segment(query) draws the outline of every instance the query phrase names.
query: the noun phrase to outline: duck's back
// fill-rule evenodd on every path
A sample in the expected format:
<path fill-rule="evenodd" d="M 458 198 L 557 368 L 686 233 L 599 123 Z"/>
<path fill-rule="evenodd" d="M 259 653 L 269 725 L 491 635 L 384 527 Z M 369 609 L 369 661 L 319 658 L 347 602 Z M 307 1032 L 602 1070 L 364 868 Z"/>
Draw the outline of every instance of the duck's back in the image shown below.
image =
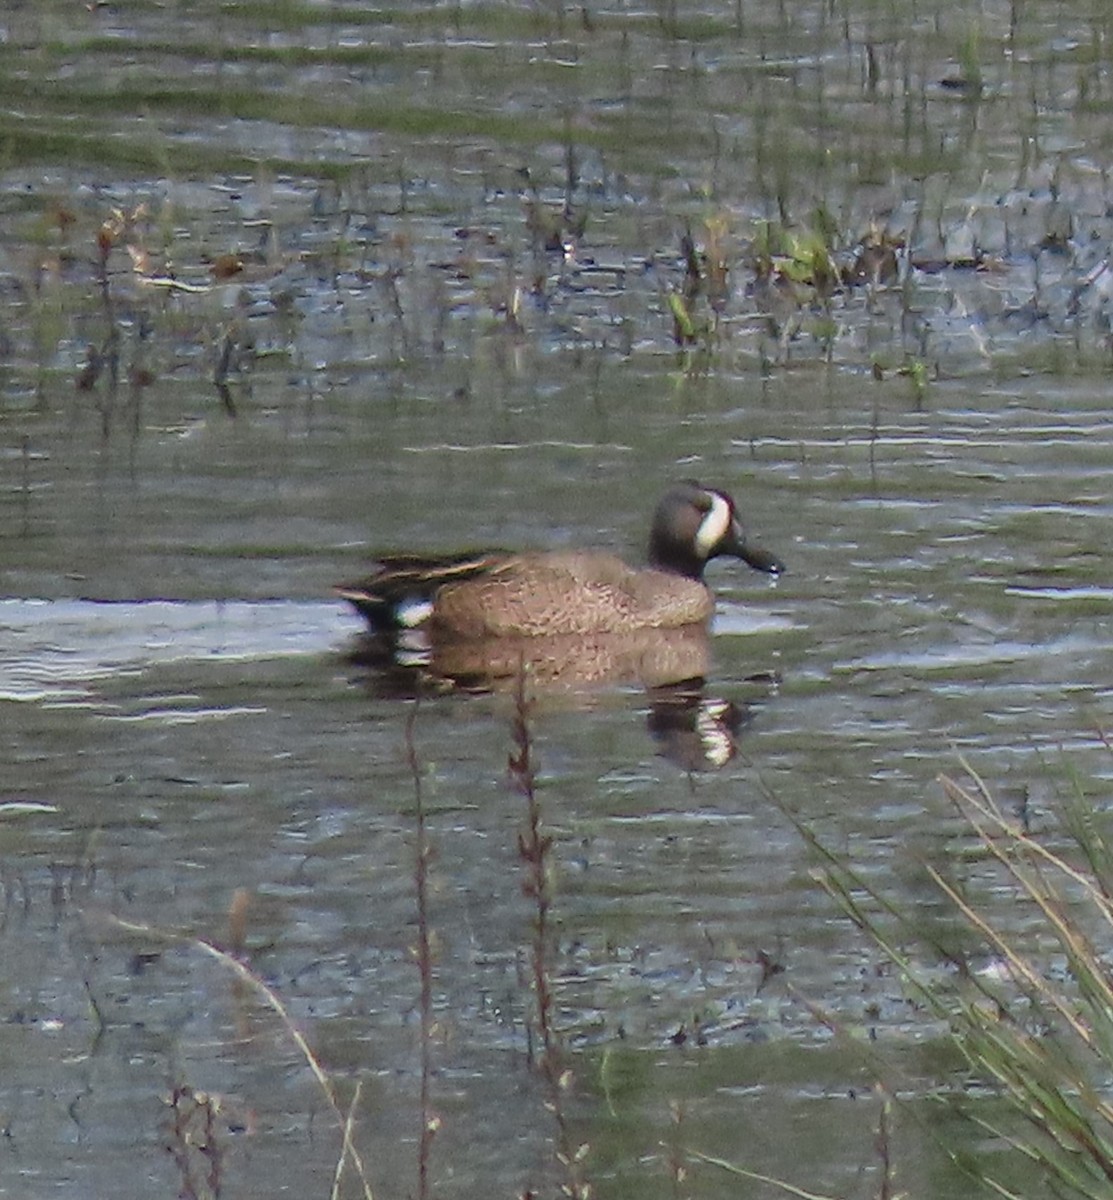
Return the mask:
<path fill-rule="evenodd" d="M 445 585 L 437 591 L 433 617 L 438 628 L 459 638 L 613 633 L 655 628 L 677 628 L 707 621 L 714 609 L 711 594 L 702 582 L 656 569 L 633 569 L 611 555 L 599 552 L 566 551 L 511 557 L 477 577 Z"/>

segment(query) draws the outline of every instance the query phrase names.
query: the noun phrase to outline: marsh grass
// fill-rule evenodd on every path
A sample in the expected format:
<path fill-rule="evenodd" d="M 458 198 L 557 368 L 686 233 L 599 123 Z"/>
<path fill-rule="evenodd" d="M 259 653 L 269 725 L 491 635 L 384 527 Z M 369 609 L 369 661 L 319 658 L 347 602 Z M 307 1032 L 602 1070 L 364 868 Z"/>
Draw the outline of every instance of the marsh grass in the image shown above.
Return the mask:
<path fill-rule="evenodd" d="M 555 1125 L 552 1144 L 561 1194 L 576 1200 L 587 1200 L 593 1193 L 585 1171 L 589 1145 L 576 1138 L 567 1107 L 573 1078 L 559 1025 L 556 986 L 554 839 L 545 826 L 536 774 L 531 704 L 524 670 L 518 680 L 511 732 L 513 747 L 508 760 L 509 780 L 526 802 L 517 844 L 522 892 L 528 904 L 527 980 L 532 1001 L 527 1030 L 527 1062 L 540 1082 L 544 1109 Z M 309 1069 L 334 1119 L 341 1146 L 328 1193 L 335 1200 L 350 1193 L 373 1200 L 369 1171 L 354 1139 L 362 1088 L 357 1079 L 347 1104 L 341 1104 L 339 1081 L 331 1075 L 278 992 L 260 976 L 247 959 L 249 894 L 237 889 L 229 907 L 227 937 L 223 943 L 109 915 L 103 917 L 112 927 L 145 941 L 182 946 L 213 959 L 231 975 L 238 993 L 257 996 L 274 1014 Z M 403 733 L 405 761 L 413 784 L 413 875 L 415 938 L 410 950 L 418 975 L 420 1078 L 415 1199 L 426 1200 L 436 1192 L 432 1147 L 442 1122 L 434 1104 L 435 1050 L 441 1030 L 435 1014 L 436 938 L 430 903 L 430 871 L 437 855 L 427 820 L 422 764 L 416 735 L 418 708 L 416 702 L 408 713 Z M 165 1148 L 177 1168 L 179 1194 L 187 1200 L 215 1200 L 227 1186 L 226 1098 L 175 1078 L 165 1094 Z M 86 981 L 86 990 L 101 1029 L 106 1026 L 94 989 Z"/>
<path fill-rule="evenodd" d="M 919 864 L 942 901 L 938 911 L 912 910 L 797 823 L 820 863 L 815 877 L 847 917 L 877 945 L 898 971 L 922 1018 L 935 1022 L 960 1055 L 977 1088 L 952 1103 L 1008 1156 L 1012 1179 L 1020 1161 L 1055 1194 L 1108 1198 L 1113 1186 L 1113 968 L 1104 947 L 1113 924 L 1113 843 L 1107 818 L 1088 800 L 1083 782 L 1075 779 L 1054 820 L 1035 826 L 1027 803 L 1010 812 L 972 771 L 963 779 L 943 778 L 940 784 L 963 824 L 949 864 Z M 584 1200 L 593 1193 L 587 1174 L 589 1148 L 570 1114 L 573 1057 L 564 1046 L 560 1015 L 554 837 L 546 828 L 536 766 L 532 706 L 523 672 L 515 698 L 508 765 L 511 783 L 524 800 L 517 847 L 521 888 L 526 904 L 529 1060 L 550 1126 L 560 1193 Z M 213 958 L 274 1012 L 315 1078 L 333 1115 L 340 1145 L 330 1194 L 373 1194 L 354 1136 L 354 1115 L 361 1099 L 358 1082 L 346 1102 L 279 995 L 246 963 L 247 897 L 238 892 L 232 902 L 225 945 L 114 918 L 114 925 L 144 938 L 185 945 Z M 414 787 L 415 962 L 420 988 L 420 1133 L 415 1196 L 431 1196 L 436 1189 L 431 1153 L 440 1122 L 434 1108 L 436 1021 L 436 943 L 429 901 L 429 869 L 435 858 L 426 818 L 414 707 L 405 726 L 405 752 Z M 181 1194 L 195 1200 L 220 1195 L 228 1168 L 221 1097 L 176 1080 L 166 1099 L 166 1148 L 178 1168 Z M 693 1165 L 813 1200 L 827 1200 L 822 1191 L 762 1174 L 687 1145 L 681 1108 L 673 1105 L 674 1136 L 661 1147 L 675 1195 L 686 1194 Z M 896 1088 L 879 1085 L 870 1196 L 885 1200 L 899 1196 L 900 1157 L 891 1135 Z M 957 1166 L 999 1196 L 1018 1196 L 994 1171 L 992 1158 L 953 1155 Z M 1015 899 L 1007 918 L 987 918 L 978 898 L 988 886 Z M 812 1016 L 838 1036 L 849 1031 L 811 1003 Z M 875 1079 L 886 1075 L 884 1050 L 868 1051 Z M 1003 1111 L 996 1098 L 1004 1097 L 1018 1120 Z"/>
<path fill-rule="evenodd" d="M 364 1161 L 353 1139 L 354 1119 L 360 1097 L 358 1083 L 346 1111 L 341 1105 L 335 1083 L 277 992 L 235 954 L 207 939 L 181 934 L 113 916 L 107 919 L 118 929 L 146 940 L 185 946 L 212 958 L 272 1010 L 309 1068 L 335 1119 L 341 1140 L 341 1152 L 336 1165 L 330 1196 L 339 1198 L 343 1181 L 350 1167 L 357 1176 L 359 1193 L 367 1200 L 372 1200 L 372 1191 Z M 207 1157 L 217 1169 L 217 1177 L 207 1176 L 204 1191 L 188 1190 L 197 1187 L 197 1177 L 192 1166 L 178 1155 L 178 1148 L 197 1136 L 189 1129 L 199 1121 L 209 1137 L 212 1133 L 211 1117 L 215 1111 L 213 1098 L 179 1085 L 172 1092 L 168 1102 L 172 1115 L 171 1151 L 183 1172 L 182 1179 L 183 1196 L 219 1195 L 222 1187 L 218 1158 L 213 1150 Z M 208 1144 L 216 1146 L 211 1137 Z"/>
<path fill-rule="evenodd" d="M 1093 806 L 1076 779 L 1052 830 L 1038 833 L 1029 829 L 1025 813 L 1011 815 L 972 771 L 964 782 L 944 776 L 942 788 L 976 842 L 963 857 L 1013 895 L 1020 920 L 1007 929 L 979 906 L 974 883 L 961 881 L 955 869 L 924 864 L 923 869 L 942 897 L 956 925 L 927 924 L 918 913 L 898 904 L 806 829 L 801 830 L 821 861 L 816 877 L 844 913 L 877 944 L 900 973 L 911 996 L 944 1025 L 972 1073 L 1005 1099 L 1020 1121 L 1017 1125 L 986 1115 L 986 1105 L 968 1101 L 963 1113 L 999 1144 L 1022 1156 L 1056 1194 L 1107 1198 L 1113 1185 L 1113 965 L 1105 948 L 1113 934 L 1113 852 L 1108 819 Z M 999 1195 L 1016 1196 L 984 1163 L 962 1165 Z"/>

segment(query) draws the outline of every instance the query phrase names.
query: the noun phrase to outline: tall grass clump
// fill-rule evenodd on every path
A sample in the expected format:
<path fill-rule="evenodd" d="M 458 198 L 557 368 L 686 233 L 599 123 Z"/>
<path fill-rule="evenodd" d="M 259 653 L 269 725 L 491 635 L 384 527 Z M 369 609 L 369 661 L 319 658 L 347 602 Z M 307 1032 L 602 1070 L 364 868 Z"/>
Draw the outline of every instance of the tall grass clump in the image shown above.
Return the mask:
<path fill-rule="evenodd" d="M 820 881 L 848 917 L 872 938 L 901 973 L 913 996 L 943 1023 L 973 1073 L 990 1085 L 1022 1120 L 1013 1123 L 987 1116 L 980 1100 L 967 1103 L 965 1115 L 1028 1161 L 1055 1194 L 1108 1199 L 1113 1193 L 1113 848 L 1110 821 L 1075 786 L 1064 801 L 1053 829 L 1032 833 L 1025 815 L 1010 815 L 973 772 L 965 783 L 944 777 L 941 784 L 974 839 L 973 855 L 1015 899 L 1006 929 L 999 915 L 989 916 L 972 896 L 974 890 L 932 863 L 923 867 L 957 921 L 948 934 L 895 902 L 804 829 L 805 836 L 821 856 Z M 984 1164 L 962 1163 L 1000 1195 L 1015 1196 Z"/>

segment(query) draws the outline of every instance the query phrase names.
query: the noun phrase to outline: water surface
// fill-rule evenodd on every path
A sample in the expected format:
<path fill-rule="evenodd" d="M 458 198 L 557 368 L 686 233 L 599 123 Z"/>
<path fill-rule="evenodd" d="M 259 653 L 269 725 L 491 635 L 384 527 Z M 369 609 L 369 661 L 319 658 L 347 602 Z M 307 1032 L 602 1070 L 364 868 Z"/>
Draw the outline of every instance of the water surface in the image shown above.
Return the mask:
<path fill-rule="evenodd" d="M 423 693 L 417 705 L 348 657 L 360 624 L 328 591 L 382 548 L 602 545 L 637 558 L 663 481 L 691 475 L 733 490 L 754 533 L 789 564 L 777 584 L 725 562 L 709 572 L 719 600 L 706 693 L 745 713 L 734 758 L 717 769 L 687 770 L 658 735 L 652 698 L 635 685 L 539 697 L 531 719 L 540 806 L 554 841 L 555 1000 L 574 1080 L 567 1102 L 598 1195 L 672 1194 L 675 1164 L 697 1149 L 830 1195 L 877 1184 L 875 1081 L 901 1094 L 891 1147 L 902 1187 L 939 1197 L 971 1194 L 939 1146 L 980 1142 L 932 1097 L 968 1084 L 939 1030 L 818 890 L 789 811 L 927 918 L 943 912 L 920 864 L 961 860 L 971 844 L 935 781 L 963 763 L 1046 826 L 1075 770 L 1100 798 L 1111 768 L 1094 732 L 1109 722 L 1113 648 L 1106 554 L 1113 433 L 1108 414 L 1107 217 L 1104 110 L 1108 18 L 1088 5 L 1027 5 L 1009 22 L 941 5 L 836 5 L 442 6 L 365 10 L 336 5 L 22 8 L 4 17 L 5 156 L 0 181 L 0 703 L 8 748 L 0 778 L 2 1194 L 161 1196 L 214 1191 L 167 1103 L 176 1086 L 220 1098 L 215 1135 L 223 1195 L 326 1195 L 341 1143 L 318 1087 L 275 1013 L 190 942 L 123 930 L 111 918 L 224 942 L 234 895 L 248 894 L 247 957 L 303 1030 L 346 1104 L 361 1083 L 356 1136 L 378 1196 L 415 1194 L 420 1056 L 412 742 L 431 844 L 433 1185 L 445 1196 L 557 1187 L 543 1086 L 528 1063 L 530 906 L 518 848 L 526 803 L 505 779 L 514 704 L 507 695 Z M 819 295 L 761 286 L 754 263 L 765 222 L 801 233 L 830 219 L 847 268 L 872 223 L 903 243 L 898 280 Z M 730 264 L 727 294 L 695 300 L 696 339 L 678 348 L 668 296 L 684 294 L 683 234 Z M 968 884 L 1006 928 L 1024 928 L 1024 915 L 975 861 Z M 690 1163 L 690 1195 L 738 1195 L 740 1181 Z"/>

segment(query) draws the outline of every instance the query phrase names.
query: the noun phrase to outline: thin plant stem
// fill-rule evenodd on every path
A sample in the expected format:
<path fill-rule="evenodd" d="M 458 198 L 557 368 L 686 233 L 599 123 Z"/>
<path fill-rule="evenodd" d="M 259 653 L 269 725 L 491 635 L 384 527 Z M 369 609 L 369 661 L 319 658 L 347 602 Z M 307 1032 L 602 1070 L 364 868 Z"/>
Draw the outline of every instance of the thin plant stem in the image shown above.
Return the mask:
<path fill-rule="evenodd" d="M 563 1048 L 555 1020 L 550 954 L 553 893 L 550 863 L 553 840 L 544 830 L 532 753 L 531 704 L 526 693 L 526 671 L 523 663 L 517 677 L 512 733 L 514 748 L 508 759 L 509 777 L 526 801 L 526 824 L 518 839 L 518 853 L 524 872 L 522 891 L 533 904 L 530 968 L 534 1003 L 535 1029 L 541 1052 L 537 1064 L 546 1086 L 547 1104 L 557 1126 L 556 1157 L 565 1172 L 564 1194 L 572 1200 L 586 1200 L 592 1192 L 583 1167 L 589 1145 L 573 1142 L 563 1100 L 572 1081 L 572 1072 L 564 1065 Z"/>
<path fill-rule="evenodd" d="M 428 840 L 420 767 L 414 734 L 419 703 L 415 701 L 408 715 L 405 728 L 406 755 L 414 787 L 415 821 L 415 884 L 418 936 L 416 955 L 420 979 L 420 1127 L 418 1165 L 418 1200 L 427 1200 L 430 1195 L 429 1169 L 433 1139 L 439 1127 L 439 1118 L 433 1113 L 431 1104 L 432 1040 L 434 1035 L 432 945 L 428 908 L 428 871 L 432 852 Z"/>
<path fill-rule="evenodd" d="M 353 1141 L 351 1123 L 341 1110 L 333 1083 L 304 1035 L 297 1026 L 277 993 L 240 960 L 215 944 L 202 938 L 170 932 L 139 922 L 129 921 L 113 915 L 107 918 L 113 925 L 126 932 L 171 943 L 187 945 L 209 955 L 258 994 L 275 1013 L 307 1064 L 335 1117 L 342 1134 L 342 1155 L 337 1167 L 332 1195 L 336 1198 L 346 1162 L 350 1160 L 359 1178 L 365 1200 L 374 1200 L 362 1158 Z"/>

